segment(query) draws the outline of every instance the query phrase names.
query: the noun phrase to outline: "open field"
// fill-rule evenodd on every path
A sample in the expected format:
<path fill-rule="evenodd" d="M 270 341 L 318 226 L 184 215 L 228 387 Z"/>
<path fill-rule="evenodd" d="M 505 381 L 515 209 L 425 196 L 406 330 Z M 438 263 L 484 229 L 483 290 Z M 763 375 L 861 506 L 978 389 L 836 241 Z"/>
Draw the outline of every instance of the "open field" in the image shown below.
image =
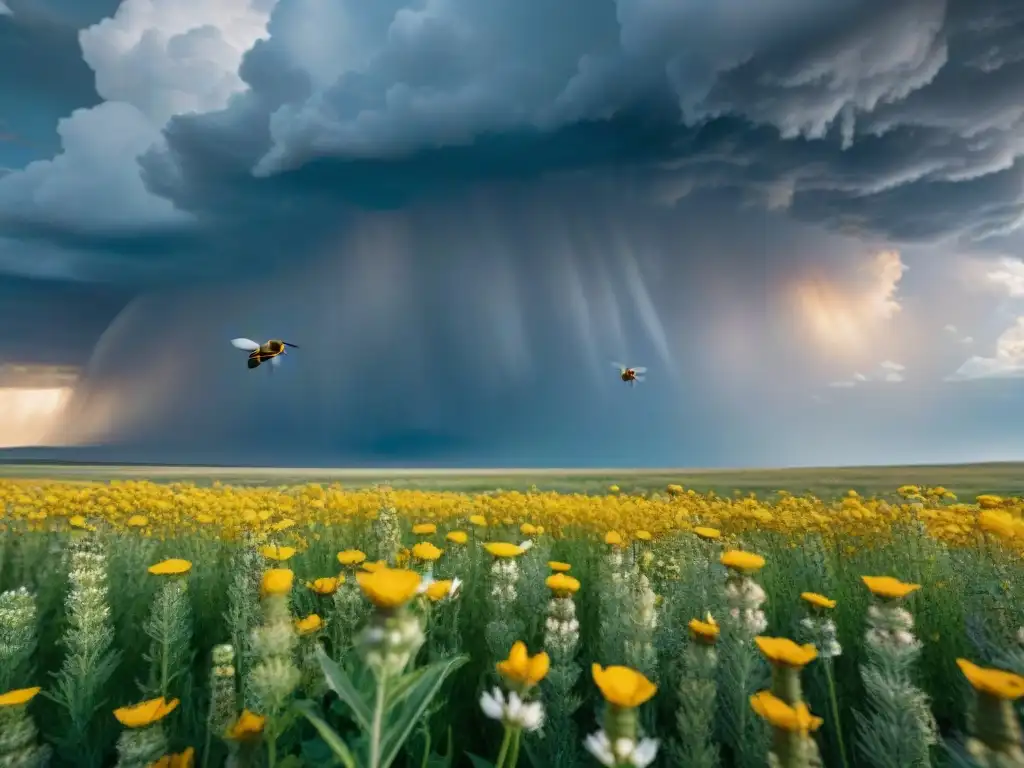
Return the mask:
<path fill-rule="evenodd" d="M 498 489 L 526 491 L 533 484 L 540 489 L 566 493 L 604 493 L 612 483 L 628 493 L 660 491 L 672 482 L 697 491 L 731 495 L 736 490 L 764 495 L 783 489 L 796 494 L 808 492 L 822 498 L 834 498 L 852 489 L 866 496 L 891 494 L 899 485 L 943 486 L 967 501 L 982 493 L 1024 497 L 1024 461 L 980 464 L 776 469 L 583 469 L 348 469 L 75 465 L 0 464 L 0 478 L 34 478 L 70 481 L 97 481 L 147 479 L 156 482 L 191 482 L 203 486 L 218 481 L 225 484 L 270 486 L 337 482 L 356 489 L 386 483 L 394 487 L 474 493 Z"/>
<path fill-rule="evenodd" d="M 952 766 L 946 748 L 961 750 L 976 705 L 998 713 L 1004 732 L 985 731 L 971 749 L 1000 752 L 986 764 L 1016 765 L 1013 699 L 1024 690 L 1024 499 L 1010 498 L 1020 465 L 755 471 L 354 471 L 10 465 L 0 488 L 0 734 L 17 733 L 17 740 L 0 741 L 0 765 L 102 768 L 109 766 L 308 768 L 586 768 L 595 765 L 707 768 L 765 768 L 770 751 L 783 768 Z M 614 760 L 604 743 L 639 737 L 630 760 Z M 530 662 L 512 650 L 516 641 L 548 659 Z M 779 488 L 818 497 L 767 497 Z M 730 497 L 733 488 L 764 494 L 758 499 Z M 529 704 L 509 704 L 512 691 Z M 956 503 L 939 485 L 961 494 Z"/>

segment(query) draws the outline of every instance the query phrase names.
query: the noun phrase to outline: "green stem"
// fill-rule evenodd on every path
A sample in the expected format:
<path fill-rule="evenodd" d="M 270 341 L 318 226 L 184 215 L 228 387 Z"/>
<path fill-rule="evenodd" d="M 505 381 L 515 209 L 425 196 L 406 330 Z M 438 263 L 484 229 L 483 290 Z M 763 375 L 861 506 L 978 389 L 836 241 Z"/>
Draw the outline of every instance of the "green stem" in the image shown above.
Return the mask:
<path fill-rule="evenodd" d="M 209 760 L 209 755 L 211 747 L 211 736 L 212 726 L 209 718 L 208 717 L 204 746 L 201 761 L 201 768 L 207 768 Z M 211 705 L 211 715 L 212 713 L 212 703 Z"/>
<path fill-rule="evenodd" d="M 839 710 L 837 697 L 832 670 L 832 662 L 830 658 L 824 665 L 832 715 L 839 750 L 843 768 L 848 768 Z"/>
<path fill-rule="evenodd" d="M 162 621 L 161 644 L 160 695 L 167 698 L 169 694 L 169 654 L 168 650 L 169 618 L 168 614 L 169 594 L 169 590 L 174 587 L 169 584 L 164 587 L 161 596 L 161 617 Z"/>
<path fill-rule="evenodd" d="M 268 764 L 268 768 L 275 768 L 276 764 L 276 743 L 277 737 L 276 730 L 271 722 L 271 727 L 266 741 L 267 745 Z"/>
<path fill-rule="evenodd" d="M 512 734 L 512 730 L 507 724 L 504 728 L 504 735 L 495 765 L 495 768 L 504 768 L 511 741 Z"/>
<path fill-rule="evenodd" d="M 385 699 L 387 682 L 387 673 L 382 670 L 377 680 L 373 715 L 370 738 L 370 753 L 369 768 L 380 768 L 382 731 Z"/>
<path fill-rule="evenodd" d="M 519 760 L 519 754 L 521 742 L 522 731 L 517 727 L 514 732 L 508 768 L 517 768 Z"/>

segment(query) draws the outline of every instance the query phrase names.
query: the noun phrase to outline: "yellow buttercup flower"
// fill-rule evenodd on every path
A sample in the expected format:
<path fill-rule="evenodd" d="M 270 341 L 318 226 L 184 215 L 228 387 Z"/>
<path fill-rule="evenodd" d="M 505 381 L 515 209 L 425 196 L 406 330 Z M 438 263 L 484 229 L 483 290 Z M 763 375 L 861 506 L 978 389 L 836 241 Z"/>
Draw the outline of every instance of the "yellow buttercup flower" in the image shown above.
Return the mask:
<path fill-rule="evenodd" d="M 468 535 L 465 531 L 455 530 L 447 533 L 446 538 L 447 540 L 457 544 L 466 544 L 468 540 Z"/>
<path fill-rule="evenodd" d="M 516 641 L 513 645 L 507 659 L 496 664 L 497 670 L 504 679 L 515 686 L 525 690 L 537 685 L 548 673 L 550 666 L 550 660 L 547 652 L 541 652 L 531 657 L 528 653 L 526 645 L 521 641 Z"/>
<path fill-rule="evenodd" d="M 805 735 L 818 729 L 823 723 L 822 718 L 813 716 L 805 703 L 799 702 L 794 708 L 768 691 L 762 691 L 750 697 L 750 703 L 753 710 L 761 717 L 777 728 L 788 731 L 800 733 Z"/>
<path fill-rule="evenodd" d="M 520 527 L 521 534 L 528 536 L 533 536 L 537 535 L 537 527 L 530 523 L 523 523 Z"/>
<path fill-rule="evenodd" d="M 324 577 L 313 580 L 313 582 L 306 582 L 306 586 L 315 593 L 322 596 L 328 596 L 333 594 L 338 588 L 340 584 L 344 583 L 344 577 Z"/>
<path fill-rule="evenodd" d="M 344 566 L 355 566 L 365 562 L 366 560 L 366 554 L 359 550 L 352 549 L 342 551 L 337 554 L 337 559 L 340 564 Z"/>
<path fill-rule="evenodd" d="M 820 594 L 811 592 L 804 592 L 799 596 L 806 602 L 818 608 L 827 609 L 835 608 L 837 602 Z"/>
<path fill-rule="evenodd" d="M 366 597 L 380 609 L 389 610 L 399 608 L 413 598 L 421 586 L 421 576 L 413 570 L 382 568 L 372 573 L 362 572 L 357 573 L 358 583 Z"/>
<path fill-rule="evenodd" d="M 281 596 L 289 594 L 293 586 L 294 574 L 290 569 L 282 568 L 274 568 L 266 571 L 262 576 L 260 592 L 262 596 Z"/>
<path fill-rule="evenodd" d="M 1014 673 L 991 668 L 983 668 L 963 658 L 957 658 L 957 664 L 971 685 L 978 691 L 1000 699 L 1014 701 L 1024 696 L 1024 677 Z"/>
<path fill-rule="evenodd" d="M 610 546 L 621 546 L 623 542 L 622 535 L 618 532 L 613 530 L 607 532 L 604 537 L 604 543 Z"/>
<path fill-rule="evenodd" d="M 152 565 L 147 569 L 150 574 L 157 575 L 178 575 L 186 573 L 190 571 L 192 567 L 192 563 L 188 560 L 177 558 L 171 558 Z"/>
<path fill-rule="evenodd" d="M 703 526 L 696 526 L 693 530 L 696 535 L 707 540 L 713 540 L 721 538 L 721 532 L 715 528 Z"/>
<path fill-rule="evenodd" d="M 634 532 L 634 538 L 641 541 L 649 541 L 652 539 L 652 535 L 648 530 L 640 529 Z"/>
<path fill-rule="evenodd" d="M 549 561 L 548 564 L 549 568 L 553 571 L 561 573 L 568 572 L 571 568 L 571 564 L 559 561 Z"/>
<path fill-rule="evenodd" d="M 16 689 L 0 695 L 0 708 L 8 707 L 23 706 L 29 702 L 41 691 L 41 687 L 32 687 L 30 688 Z"/>
<path fill-rule="evenodd" d="M 188 747 L 183 752 L 166 755 L 148 766 L 148 768 L 193 768 L 194 762 L 194 748 Z"/>
<path fill-rule="evenodd" d="M 261 548 L 260 552 L 264 558 L 276 561 L 286 561 L 296 554 L 296 550 L 294 547 L 273 545 L 268 545 Z"/>
<path fill-rule="evenodd" d="M 469 522 L 473 525 L 479 527 L 487 527 L 487 520 L 485 516 L 477 514 L 469 516 Z"/>
<path fill-rule="evenodd" d="M 900 599 L 919 589 L 921 585 L 904 583 L 893 577 L 885 576 L 878 577 L 868 576 L 863 576 L 862 580 L 872 594 L 885 599 Z"/>
<path fill-rule="evenodd" d="M 444 551 L 430 542 L 419 542 L 412 547 L 411 554 L 414 559 L 430 562 L 438 560 Z"/>
<path fill-rule="evenodd" d="M 817 650 L 812 644 L 798 645 L 790 639 L 759 636 L 754 640 L 764 656 L 773 663 L 793 667 L 801 668 L 817 658 Z"/>
<path fill-rule="evenodd" d="M 114 709 L 114 716 L 122 725 L 128 728 L 139 728 L 146 727 L 161 720 L 177 708 L 180 700 L 174 699 L 167 701 L 163 696 L 131 706 Z"/>
<path fill-rule="evenodd" d="M 761 569 L 765 564 L 765 560 L 762 556 L 749 552 L 735 550 L 721 554 L 720 562 L 726 567 L 738 572 L 747 573 L 752 573 Z"/>
<path fill-rule="evenodd" d="M 693 619 L 689 622 L 688 626 L 694 638 L 703 642 L 714 642 L 718 637 L 720 633 L 720 628 L 714 620 L 710 613 L 708 613 L 705 621 Z"/>
<path fill-rule="evenodd" d="M 629 709 L 638 707 L 652 698 L 657 693 L 657 686 L 646 678 L 643 674 L 633 669 L 622 666 L 611 666 L 604 668 L 595 662 L 592 666 L 592 676 L 603 697 L 609 704 L 624 709 Z"/>
<path fill-rule="evenodd" d="M 316 614 L 310 614 L 304 618 L 296 621 L 296 631 L 301 635 L 307 635 L 315 632 L 319 630 L 323 627 L 323 622 L 320 616 Z"/>
<path fill-rule="evenodd" d="M 372 573 L 388 567 L 387 561 L 383 560 L 377 560 L 379 561 L 366 562 L 362 563 L 361 567 L 364 572 Z"/>
<path fill-rule="evenodd" d="M 511 558 L 521 555 L 524 551 L 520 545 L 506 542 L 486 542 L 484 547 L 488 553 L 497 558 Z"/>
<path fill-rule="evenodd" d="M 448 596 L 451 592 L 453 582 L 449 580 L 432 581 L 426 589 L 426 595 L 431 601 L 436 602 L 441 600 Z"/>
<path fill-rule="evenodd" d="M 126 524 L 129 527 L 136 527 L 141 528 L 146 526 L 150 523 L 146 516 L 139 514 L 134 514 L 127 519 Z"/>
<path fill-rule="evenodd" d="M 436 525 L 432 523 L 421 523 L 413 526 L 412 531 L 414 535 L 432 535 L 436 533 Z"/>
<path fill-rule="evenodd" d="M 225 735 L 228 739 L 241 742 L 251 741 L 259 738 L 263 731 L 266 721 L 265 717 L 244 709 L 237 719 L 227 730 Z"/>
<path fill-rule="evenodd" d="M 270 527 L 271 531 L 279 533 L 292 528 L 296 525 L 296 521 L 290 518 L 286 518 L 279 521 Z"/>
<path fill-rule="evenodd" d="M 556 573 L 546 578 L 545 583 L 548 588 L 557 596 L 562 597 L 574 594 L 580 589 L 580 582 L 575 578 L 564 573 Z"/>
<path fill-rule="evenodd" d="M 609 486 L 608 491 L 613 494 L 619 493 L 621 488 L 617 485 L 614 485 L 614 484 Z"/>

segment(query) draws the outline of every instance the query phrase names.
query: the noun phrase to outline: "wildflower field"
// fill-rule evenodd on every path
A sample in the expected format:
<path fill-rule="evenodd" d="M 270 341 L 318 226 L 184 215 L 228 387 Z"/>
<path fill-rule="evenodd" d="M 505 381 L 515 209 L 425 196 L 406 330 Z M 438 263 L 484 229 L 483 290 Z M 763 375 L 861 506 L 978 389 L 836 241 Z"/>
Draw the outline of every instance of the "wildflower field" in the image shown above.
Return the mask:
<path fill-rule="evenodd" d="M 880 496 L 715 495 L 668 484 L 655 491 L 628 493 L 613 485 L 589 494 L 531 491 L 477 493 L 308 485 L 260 487 L 147 482 L 58 482 L 0 479 L 0 766 L 296 766 L 395 767 L 753 766 L 1024 766 L 1019 705 L 1024 692 L 1024 499 L 986 495 L 958 500 L 943 488 L 906 486 Z"/>

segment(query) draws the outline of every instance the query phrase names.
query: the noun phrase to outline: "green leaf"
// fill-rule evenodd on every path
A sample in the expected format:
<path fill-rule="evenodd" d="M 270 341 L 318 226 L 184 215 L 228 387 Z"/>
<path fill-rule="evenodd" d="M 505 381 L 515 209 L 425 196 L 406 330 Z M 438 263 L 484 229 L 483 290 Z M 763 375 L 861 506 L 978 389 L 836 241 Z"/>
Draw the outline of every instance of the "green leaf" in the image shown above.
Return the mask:
<path fill-rule="evenodd" d="M 313 703 L 309 701 L 302 701 L 295 704 L 295 708 L 307 718 L 332 752 L 341 762 L 345 768 L 358 768 L 358 765 L 350 749 L 340 737 L 320 715 Z"/>
<path fill-rule="evenodd" d="M 411 687 L 403 686 L 401 677 L 396 683 L 402 692 L 400 701 L 390 706 L 381 744 L 381 766 L 385 767 L 390 766 L 397 757 L 404 743 L 441 687 L 447 677 L 469 660 L 469 656 L 460 656 L 434 663 L 412 673 L 417 679 Z"/>
<path fill-rule="evenodd" d="M 316 655 L 329 687 L 347 704 L 360 728 L 366 733 L 371 729 L 372 714 L 370 707 L 353 682 L 342 667 L 329 658 L 322 648 L 318 647 L 316 651 Z"/>
<path fill-rule="evenodd" d="M 472 753 L 467 752 L 465 753 L 470 760 L 474 768 L 496 768 L 495 764 L 487 760 Z"/>
<path fill-rule="evenodd" d="M 277 762 L 278 768 L 304 768 L 305 764 L 304 760 L 300 757 L 295 755 L 289 755 Z"/>

